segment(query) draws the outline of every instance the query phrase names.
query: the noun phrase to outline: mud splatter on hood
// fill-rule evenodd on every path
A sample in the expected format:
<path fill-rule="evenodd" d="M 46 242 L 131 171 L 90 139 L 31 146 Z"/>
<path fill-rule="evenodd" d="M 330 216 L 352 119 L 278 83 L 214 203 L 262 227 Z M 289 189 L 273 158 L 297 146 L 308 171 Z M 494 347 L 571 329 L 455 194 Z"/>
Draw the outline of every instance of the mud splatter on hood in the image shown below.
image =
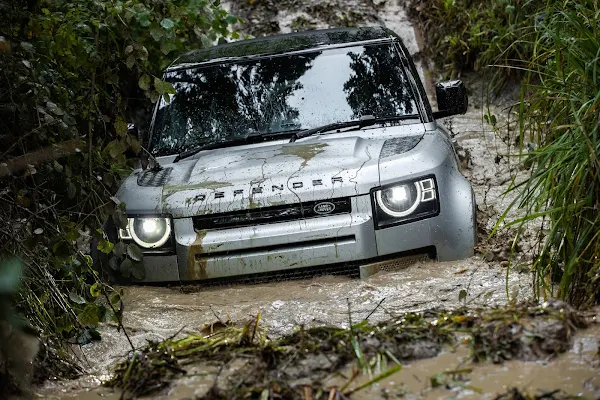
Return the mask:
<path fill-rule="evenodd" d="M 172 170 L 161 189 L 161 211 L 179 217 L 216 213 L 326 199 L 359 195 L 367 193 L 380 183 L 378 165 L 380 154 L 390 136 L 381 136 L 382 128 L 360 133 L 362 137 L 354 136 L 339 137 L 337 135 L 317 137 L 294 143 L 280 141 L 257 145 L 214 150 L 200 153 L 192 159 L 184 160 L 168 166 Z M 412 144 L 401 151 L 408 151 L 418 143 L 424 131 L 421 124 L 410 126 L 408 135 Z M 388 128 L 386 132 L 391 133 L 397 128 Z M 403 133 L 409 128 L 404 126 Z"/>

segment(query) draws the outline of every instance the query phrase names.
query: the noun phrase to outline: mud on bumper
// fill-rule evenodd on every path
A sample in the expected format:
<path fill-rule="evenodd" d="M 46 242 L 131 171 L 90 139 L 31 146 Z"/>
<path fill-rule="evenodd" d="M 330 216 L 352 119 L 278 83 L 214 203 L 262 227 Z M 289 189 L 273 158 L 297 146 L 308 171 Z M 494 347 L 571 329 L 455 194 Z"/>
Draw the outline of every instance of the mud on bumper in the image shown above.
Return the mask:
<path fill-rule="evenodd" d="M 463 210 L 457 215 L 451 205 L 447 203 L 435 217 L 382 229 L 375 230 L 370 195 L 352 197 L 352 213 L 310 219 L 219 230 L 195 230 L 191 218 L 174 219 L 176 255 L 145 255 L 146 281 L 211 281 L 217 283 L 223 281 L 260 281 L 266 279 L 290 279 L 318 274 L 341 274 L 358 276 L 361 270 L 368 275 L 379 269 L 401 268 L 407 260 L 423 259 L 423 254 L 444 261 L 465 258 L 473 254 L 474 240 L 474 224 L 467 211 L 474 215 L 473 210 Z"/>

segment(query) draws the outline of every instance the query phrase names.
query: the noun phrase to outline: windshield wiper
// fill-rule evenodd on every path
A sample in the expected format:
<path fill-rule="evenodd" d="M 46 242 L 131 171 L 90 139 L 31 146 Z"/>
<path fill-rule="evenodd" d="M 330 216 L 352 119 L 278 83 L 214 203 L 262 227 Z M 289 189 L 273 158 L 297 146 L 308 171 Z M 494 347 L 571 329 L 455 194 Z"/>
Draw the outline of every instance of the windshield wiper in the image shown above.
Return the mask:
<path fill-rule="evenodd" d="M 173 163 L 192 156 L 204 150 L 209 150 L 252 143 L 269 140 L 275 137 L 282 136 L 288 136 L 298 131 L 292 130 L 284 131 L 260 133 L 254 133 L 232 139 L 222 140 L 201 145 L 184 151 L 178 154 L 173 161 Z"/>
<path fill-rule="evenodd" d="M 410 115 L 394 116 L 380 117 L 376 117 L 372 115 L 367 115 L 363 116 L 358 120 L 348 121 L 329 124 L 321 126 L 300 131 L 294 134 L 290 139 L 290 143 L 294 142 L 298 139 L 304 138 L 316 134 L 339 129 L 355 127 L 361 128 L 382 123 L 410 119 L 421 118 L 417 115 L 414 114 Z"/>

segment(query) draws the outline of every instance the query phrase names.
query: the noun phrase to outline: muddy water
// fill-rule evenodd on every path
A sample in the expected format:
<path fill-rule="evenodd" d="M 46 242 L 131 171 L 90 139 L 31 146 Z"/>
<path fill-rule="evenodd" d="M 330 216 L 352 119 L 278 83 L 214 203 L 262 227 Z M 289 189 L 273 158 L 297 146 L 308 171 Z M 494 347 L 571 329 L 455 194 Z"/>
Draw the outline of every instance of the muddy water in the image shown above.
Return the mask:
<path fill-rule="evenodd" d="M 466 176 L 471 180 L 476 193 L 482 230 L 481 254 L 464 261 L 448 263 L 421 262 L 399 271 L 383 272 L 364 280 L 335 277 L 320 277 L 307 280 L 203 289 L 194 293 L 183 293 L 177 288 L 153 287 L 125 287 L 125 326 L 134 346 L 142 346 L 148 340 L 164 339 L 179 332 L 196 331 L 217 320 L 244 321 L 260 312 L 262 320 L 272 337 L 291 332 L 300 325 L 329 325 L 348 326 L 348 308 L 354 321 L 364 318 L 374 310 L 369 319 L 374 322 L 403 312 L 442 307 L 451 308 L 459 305 L 458 296 L 461 290 L 467 290 L 466 304 L 491 305 L 506 303 L 508 297 L 522 299 L 531 297 L 531 275 L 511 272 L 506 282 L 506 262 L 512 256 L 515 264 L 528 262 L 529 256 L 523 253 L 513 256 L 507 253 L 508 236 L 489 241 L 485 237 L 511 198 L 502 196 L 513 176 L 521 174 L 509 157 L 498 157 L 512 151 L 506 139 L 498 136 L 490 126 L 483 122 L 483 116 L 487 111 L 478 86 L 472 83 L 471 109 L 466 115 L 449 119 L 445 123 L 456 136 L 457 142 L 462 149 Z M 435 358 L 412 363 L 377 386 L 356 394 L 355 398 L 379 398 L 386 392 L 393 396 L 408 390 L 412 396 L 428 398 L 478 398 L 482 396 L 468 386 L 480 388 L 488 398 L 510 386 L 550 389 L 561 388 L 573 394 L 584 393 L 592 397 L 599 397 L 599 371 L 590 361 L 597 350 L 600 330 L 595 328 L 578 334 L 573 350 L 555 360 L 544 363 L 509 362 L 502 365 L 481 365 L 451 384 L 452 390 L 430 388 L 430 378 L 438 372 L 472 367 L 467 361 L 466 348 L 450 349 Z M 408 20 L 400 1 L 362 0 L 314 0 L 310 2 L 283 0 L 275 2 L 229 1 L 226 6 L 247 21 L 246 31 L 256 35 L 289 31 L 300 22 L 318 28 L 336 25 L 345 18 L 359 25 L 384 24 L 402 35 L 409 50 L 413 54 L 418 51 L 417 37 Z M 103 340 L 75 350 L 89 374 L 78 381 L 57 384 L 51 383 L 41 390 L 42 398 L 98 398 L 98 394 L 110 395 L 107 390 L 98 388 L 99 381 L 106 378 L 113 364 L 128 352 L 129 345 L 124 335 L 113 326 L 102 326 Z M 183 398 L 204 393 L 213 382 L 209 367 L 198 366 L 198 375 L 179 380 L 170 391 L 159 396 L 163 398 Z M 511 99 L 504 99 L 490 109 L 501 120 Z M 535 226 L 524 241 L 533 247 L 536 232 Z"/>
<path fill-rule="evenodd" d="M 597 363 L 598 341 L 600 334 L 600 327 L 596 326 L 577 335 L 571 350 L 552 361 L 532 362 L 512 361 L 506 362 L 502 365 L 490 364 L 474 364 L 469 360 L 468 351 L 465 345 L 454 349 L 448 349 L 437 357 L 417 361 L 403 366 L 402 370 L 383 380 L 377 385 L 356 393 L 353 398 L 362 399 L 382 398 L 386 393 L 393 398 L 404 393 L 406 398 L 439 399 L 457 398 L 464 399 L 494 399 L 498 394 L 514 388 L 534 394 L 559 390 L 569 394 L 583 396 L 587 398 L 598 398 L 600 394 L 600 370 L 591 366 Z M 445 377 L 437 381 L 447 384 L 432 388 L 431 378 L 438 373 Z M 451 374 L 447 372 L 461 370 L 465 372 Z M 355 384 L 358 385 L 367 379 L 363 378 Z M 330 383 L 341 383 L 337 378 Z"/>
<path fill-rule="evenodd" d="M 394 398 L 417 399 L 494 399 L 499 394 L 513 388 L 532 394 L 548 393 L 556 390 L 589 399 L 600 398 L 600 372 L 598 355 L 599 349 L 600 325 L 576 333 L 570 350 L 553 359 L 534 362 L 510 361 L 500 364 L 483 363 L 475 364 L 470 359 L 467 341 L 453 347 L 448 346 L 436 357 L 404 363 L 401 370 L 371 386 L 356 392 L 352 395 L 352 399 L 385 399 Z M 237 360 L 222 370 L 217 365 L 199 364 L 187 368 L 188 374 L 177 379 L 166 389 L 154 395 L 155 399 L 183 399 L 200 398 L 209 391 L 217 379 L 221 382 L 238 382 L 240 376 L 247 374 L 247 364 L 242 360 Z M 119 393 L 106 388 L 98 387 L 98 376 L 89 376 L 76 381 L 48 385 L 37 393 L 42 398 L 93 400 L 102 397 L 108 399 L 119 399 Z M 322 388 L 344 387 L 353 371 L 353 366 L 349 366 L 341 373 L 330 376 L 322 381 Z M 367 376 L 360 376 L 348 386 L 348 391 L 370 380 Z M 439 383 L 432 385 L 432 377 Z"/>
<path fill-rule="evenodd" d="M 246 321 L 259 313 L 271 337 L 291 333 L 299 326 L 334 325 L 343 327 L 348 325 L 348 309 L 349 305 L 353 321 L 361 320 L 371 313 L 370 321 L 382 320 L 406 311 L 415 311 L 434 308 L 448 308 L 457 307 L 460 289 L 465 289 L 468 293 L 466 303 L 476 305 L 491 305 L 506 303 L 505 273 L 474 258 L 456 263 L 422 262 L 398 272 L 381 272 L 365 280 L 328 276 L 305 280 L 241 286 L 209 288 L 196 293 L 182 293 L 177 289 L 153 287 L 125 287 L 125 305 L 124 324 L 136 346 L 141 345 L 148 339 L 159 339 L 169 337 L 179 331 L 197 331 L 217 320 Z M 89 360 L 91 369 L 95 374 L 105 374 L 117 358 L 130 350 L 126 338 L 112 327 L 106 326 L 101 331 L 104 338 L 101 342 L 89 345 L 82 349 L 82 358 Z M 509 284 L 511 295 L 517 295 L 523 298 L 529 294 L 528 278 L 514 273 L 510 278 Z"/>

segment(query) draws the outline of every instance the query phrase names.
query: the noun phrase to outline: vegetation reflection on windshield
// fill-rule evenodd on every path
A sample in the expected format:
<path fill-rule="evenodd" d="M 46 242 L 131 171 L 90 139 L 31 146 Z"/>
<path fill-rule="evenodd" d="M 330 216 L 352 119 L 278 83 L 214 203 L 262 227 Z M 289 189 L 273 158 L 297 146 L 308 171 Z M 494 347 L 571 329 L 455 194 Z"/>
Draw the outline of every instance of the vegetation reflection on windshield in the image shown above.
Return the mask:
<path fill-rule="evenodd" d="M 306 129 L 326 124 L 357 119 L 362 115 L 397 116 L 416 113 L 417 109 L 406 79 L 399 56 L 391 45 L 379 46 L 361 46 L 310 53 L 259 59 L 250 62 L 221 64 L 203 68 L 174 71 L 167 74 L 165 79 L 175 86 L 177 94 L 172 96 L 170 105 L 164 102 L 159 107 L 153 137 L 153 153 L 157 155 L 173 154 L 218 140 L 229 140 L 240 136 Z"/>

